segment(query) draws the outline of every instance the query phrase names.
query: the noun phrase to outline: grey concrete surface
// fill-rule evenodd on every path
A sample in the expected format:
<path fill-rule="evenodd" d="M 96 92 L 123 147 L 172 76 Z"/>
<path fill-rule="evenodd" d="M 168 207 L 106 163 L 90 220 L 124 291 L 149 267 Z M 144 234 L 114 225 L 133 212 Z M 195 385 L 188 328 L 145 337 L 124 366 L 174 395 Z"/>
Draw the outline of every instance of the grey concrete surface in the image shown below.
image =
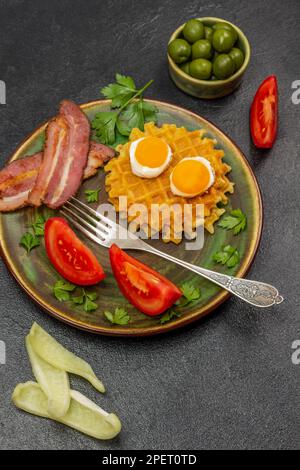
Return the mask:
<path fill-rule="evenodd" d="M 292 365 L 292 342 L 300 338 L 299 278 L 300 162 L 300 105 L 292 104 L 292 82 L 300 78 L 300 4 L 299 0 L 273 1 L 222 0 L 216 1 L 182 0 L 97 0 L 0 0 L 0 78 L 7 84 L 7 105 L 0 105 L 0 161 L 2 165 L 20 141 L 39 124 L 54 114 L 61 99 L 68 97 L 80 103 L 99 98 L 99 89 L 111 81 L 116 70 L 131 75 L 141 84 L 152 78 L 156 80 L 147 96 L 181 105 L 211 120 L 233 138 L 245 153 L 254 170 L 263 193 L 265 220 L 262 240 L 257 258 L 249 276 L 275 284 L 287 299 L 279 308 L 261 311 L 232 298 L 207 319 L 168 335 L 142 339 L 118 339 L 94 336 L 72 329 L 51 318 L 27 297 L 8 272 L 4 264 L 0 262 L 0 339 L 7 345 L 7 364 L 0 366 L 0 449 L 7 449 L 282 449 L 297 449 L 300 442 L 300 365 Z M 89 359 L 106 384 L 108 393 L 102 398 L 82 381 L 73 381 L 74 385 L 105 408 L 117 412 L 123 423 L 123 431 L 114 442 L 98 442 L 57 424 L 28 415 L 15 409 L 9 400 L 15 384 L 29 379 L 31 372 L 24 346 L 24 336 L 36 320 L 69 348 Z M 212 102 L 199 101 L 182 93 L 170 81 L 166 64 L 166 43 L 172 31 L 185 20 L 198 15 L 222 17 L 240 25 L 252 44 L 252 60 L 246 79 L 234 95 Z M 264 154 L 250 144 L 248 125 L 249 106 L 258 84 L 269 74 L 277 74 L 280 94 L 280 123 L 278 139 L 273 150 Z"/>

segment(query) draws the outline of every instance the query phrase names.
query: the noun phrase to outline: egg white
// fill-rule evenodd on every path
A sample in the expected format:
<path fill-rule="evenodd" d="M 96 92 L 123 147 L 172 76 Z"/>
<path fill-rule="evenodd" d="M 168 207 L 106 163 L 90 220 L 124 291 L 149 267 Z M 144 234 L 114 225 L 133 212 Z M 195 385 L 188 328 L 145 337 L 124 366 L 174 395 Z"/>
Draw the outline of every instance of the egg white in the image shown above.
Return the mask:
<path fill-rule="evenodd" d="M 191 194 L 180 191 L 175 185 L 173 181 L 173 170 L 170 176 L 170 188 L 173 194 L 176 195 L 188 198 L 191 198 L 204 193 L 206 191 L 212 186 L 215 180 L 215 172 L 210 163 L 206 158 L 199 156 L 195 156 L 197 157 L 187 157 L 181 160 L 178 164 L 179 165 L 182 161 L 189 160 L 196 160 L 204 164 L 208 170 L 210 175 L 210 178 L 209 182 L 203 191 Z"/>
<path fill-rule="evenodd" d="M 145 178 L 154 178 L 160 175 L 169 165 L 172 159 L 172 155 L 171 148 L 166 144 L 168 148 L 168 152 L 167 157 L 165 161 L 162 165 L 158 167 L 152 168 L 142 165 L 136 160 L 135 153 L 138 145 L 141 141 L 145 139 L 145 136 L 131 143 L 129 152 L 130 156 L 130 160 L 132 172 L 134 175 Z"/>

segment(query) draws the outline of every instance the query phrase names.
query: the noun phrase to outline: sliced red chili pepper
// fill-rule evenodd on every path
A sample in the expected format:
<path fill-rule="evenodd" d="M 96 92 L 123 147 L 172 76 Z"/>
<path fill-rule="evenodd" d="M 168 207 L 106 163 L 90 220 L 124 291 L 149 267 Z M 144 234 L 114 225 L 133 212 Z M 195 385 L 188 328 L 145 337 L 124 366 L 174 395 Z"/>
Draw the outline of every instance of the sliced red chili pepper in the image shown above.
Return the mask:
<path fill-rule="evenodd" d="M 271 148 L 276 140 L 278 123 L 278 89 L 276 76 L 272 75 L 265 79 L 258 89 L 256 93 L 251 107 L 250 116 L 250 127 L 252 139 L 256 147 L 261 148 Z"/>

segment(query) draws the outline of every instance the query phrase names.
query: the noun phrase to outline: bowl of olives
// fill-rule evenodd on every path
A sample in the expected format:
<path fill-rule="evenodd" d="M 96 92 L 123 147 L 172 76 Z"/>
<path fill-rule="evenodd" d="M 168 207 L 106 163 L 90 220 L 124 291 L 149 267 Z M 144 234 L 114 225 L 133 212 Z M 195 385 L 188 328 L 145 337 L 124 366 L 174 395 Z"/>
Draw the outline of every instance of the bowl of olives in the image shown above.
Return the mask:
<path fill-rule="evenodd" d="M 176 86 L 185 92 L 198 98 L 211 99 L 223 97 L 233 92 L 240 84 L 250 61 L 251 49 L 248 41 L 245 35 L 237 26 L 223 19 L 211 17 L 191 19 L 179 27 L 171 36 L 168 46 L 168 59 L 170 75 Z"/>

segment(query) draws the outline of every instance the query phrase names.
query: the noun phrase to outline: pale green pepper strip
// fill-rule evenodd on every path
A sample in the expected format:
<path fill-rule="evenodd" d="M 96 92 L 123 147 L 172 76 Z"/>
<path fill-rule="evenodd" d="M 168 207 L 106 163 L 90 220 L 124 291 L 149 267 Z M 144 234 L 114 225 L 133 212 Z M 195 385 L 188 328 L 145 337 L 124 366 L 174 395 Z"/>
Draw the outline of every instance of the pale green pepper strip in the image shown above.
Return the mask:
<path fill-rule="evenodd" d="M 31 344 L 31 342 L 29 334 L 26 338 L 26 346 L 34 375 L 42 390 L 48 399 L 48 405 L 47 407 L 49 415 L 55 418 L 60 418 L 66 414 L 70 405 L 70 390 L 68 374 L 64 371 L 54 367 L 39 356 L 34 350 Z"/>
<path fill-rule="evenodd" d="M 115 438 L 121 430 L 121 424 L 119 418 L 114 414 L 109 414 L 103 410 L 80 393 L 75 391 L 71 390 L 71 403 L 66 415 L 60 418 L 56 418 L 55 420 L 94 438 L 103 440 Z M 12 395 L 12 399 L 15 406 L 25 411 L 38 416 L 47 418 L 51 418 L 47 411 L 48 399 L 38 384 L 34 382 L 28 382 L 26 383 L 17 385 Z"/>
<path fill-rule="evenodd" d="M 90 382 L 99 392 L 103 393 L 105 392 L 105 388 L 102 382 L 97 377 L 89 364 L 66 349 L 44 330 L 36 323 L 34 323 L 29 334 L 31 344 L 37 354 L 50 364 L 62 370 L 81 376 Z"/>

